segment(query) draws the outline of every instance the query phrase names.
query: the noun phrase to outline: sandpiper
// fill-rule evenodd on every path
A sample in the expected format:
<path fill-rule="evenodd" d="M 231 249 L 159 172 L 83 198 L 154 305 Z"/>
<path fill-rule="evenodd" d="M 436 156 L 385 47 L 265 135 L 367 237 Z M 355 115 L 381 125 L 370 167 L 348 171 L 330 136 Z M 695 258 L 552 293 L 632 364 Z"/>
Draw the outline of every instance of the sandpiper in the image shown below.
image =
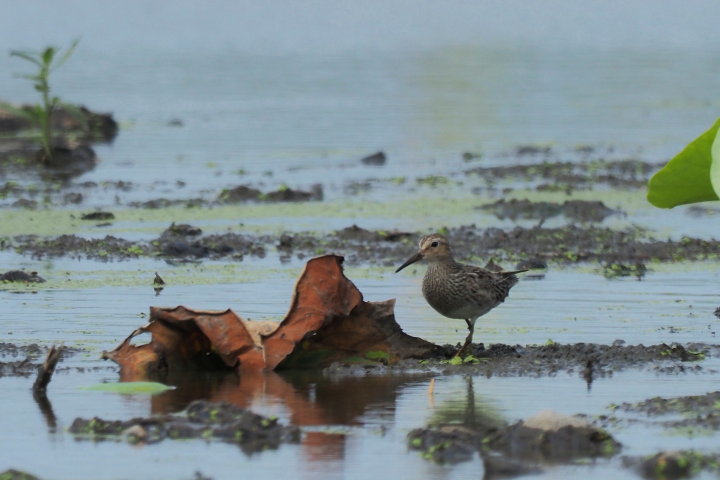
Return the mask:
<path fill-rule="evenodd" d="M 428 267 L 423 280 L 422 290 L 424 298 L 435 310 L 446 317 L 465 320 L 469 333 L 463 345 L 455 356 L 461 356 L 472 342 L 475 322 L 480 317 L 504 301 L 510 290 L 518 281 L 517 274 L 528 270 L 504 271 L 494 271 L 479 267 L 459 263 L 454 260 L 447 238 L 435 232 L 420 239 L 418 251 L 397 269 L 396 273 L 408 266 L 422 259 L 428 260 Z"/>

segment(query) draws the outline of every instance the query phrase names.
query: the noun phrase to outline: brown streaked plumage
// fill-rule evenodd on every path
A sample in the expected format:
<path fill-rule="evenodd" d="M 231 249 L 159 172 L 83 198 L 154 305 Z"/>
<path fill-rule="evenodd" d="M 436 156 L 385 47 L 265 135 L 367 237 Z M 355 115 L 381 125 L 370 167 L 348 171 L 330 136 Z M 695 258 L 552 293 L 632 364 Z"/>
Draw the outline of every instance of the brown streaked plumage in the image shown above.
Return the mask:
<path fill-rule="evenodd" d="M 465 320 L 469 333 L 463 345 L 456 355 L 461 355 L 471 343 L 476 319 L 483 315 L 504 301 L 510 290 L 518 281 L 516 274 L 527 270 L 507 271 L 492 271 L 480 267 L 458 263 L 454 259 L 447 238 L 442 235 L 435 233 L 423 237 L 419 243 L 419 250 L 396 270 L 396 273 L 419 260 L 425 259 L 429 264 L 423 280 L 422 289 L 423 295 L 429 304 L 438 312 L 446 317 Z"/>

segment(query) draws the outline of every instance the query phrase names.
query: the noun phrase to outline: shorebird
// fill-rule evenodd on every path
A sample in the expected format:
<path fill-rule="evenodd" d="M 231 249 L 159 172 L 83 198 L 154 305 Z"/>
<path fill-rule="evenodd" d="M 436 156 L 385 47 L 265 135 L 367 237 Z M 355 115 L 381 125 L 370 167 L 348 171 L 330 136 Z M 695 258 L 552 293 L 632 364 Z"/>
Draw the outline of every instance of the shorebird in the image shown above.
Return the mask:
<path fill-rule="evenodd" d="M 510 290 L 518 281 L 517 274 L 528 270 L 504 271 L 495 271 L 475 266 L 458 263 L 454 260 L 448 240 L 442 235 L 436 233 L 421 237 L 418 251 L 397 269 L 396 273 L 410 265 L 423 259 L 429 263 L 422 283 L 422 293 L 427 302 L 439 313 L 449 318 L 465 320 L 469 332 L 464 343 L 455 356 L 461 356 L 472 342 L 475 323 L 477 319 L 504 301 Z"/>

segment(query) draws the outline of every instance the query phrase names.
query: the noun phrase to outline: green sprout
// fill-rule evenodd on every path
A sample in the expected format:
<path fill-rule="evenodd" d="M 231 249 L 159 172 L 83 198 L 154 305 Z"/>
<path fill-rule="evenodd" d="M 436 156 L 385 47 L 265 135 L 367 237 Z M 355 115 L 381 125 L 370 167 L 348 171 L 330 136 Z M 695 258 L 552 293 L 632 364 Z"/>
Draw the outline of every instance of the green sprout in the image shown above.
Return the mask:
<path fill-rule="evenodd" d="M 50 95 L 51 89 L 49 79 L 51 72 L 55 71 L 67 61 L 73 53 L 80 40 L 76 40 L 63 52 L 53 47 L 48 47 L 39 52 L 12 50 L 9 55 L 23 59 L 35 65 L 38 69 L 36 73 L 18 75 L 31 81 L 36 91 L 40 92 L 42 104 L 35 105 L 28 111 L 29 115 L 40 130 L 40 139 L 43 151 L 43 161 L 48 162 L 53 158 L 52 143 L 52 130 L 51 117 L 54 110 L 60 103 L 60 98 Z"/>

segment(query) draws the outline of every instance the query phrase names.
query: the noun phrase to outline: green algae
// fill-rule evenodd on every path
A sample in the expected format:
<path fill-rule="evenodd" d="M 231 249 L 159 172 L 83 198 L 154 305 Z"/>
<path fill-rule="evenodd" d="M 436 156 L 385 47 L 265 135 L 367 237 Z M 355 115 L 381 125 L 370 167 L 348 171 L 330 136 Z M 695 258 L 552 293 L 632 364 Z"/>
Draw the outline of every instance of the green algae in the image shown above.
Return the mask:
<path fill-rule="evenodd" d="M 369 351 L 365 353 L 365 357 L 370 360 L 378 362 L 386 362 L 390 360 L 390 355 L 388 352 L 377 350 L 373 351 Z"/>
<path fill-rule="evenodd" d="M 420 220 L 434 217 L 438 222 L 442 219 L 444 224 L 449 217 L 458 225 L 465 223 L 477 202 L 477 197 L 444 198 L 442 212 L 436 209 L 438 198 L 417 195 L 393 202 L 368 201 L 358 202 L 314 202 L 230 205 L 207 208 L 186 208 L 172 207 L 157 209 L 113 209 L 115 219 L 110 226 L 98 230 L 94 223 L 78 219 L 87 210 L 55 209 L 26 211 L 11 209 L 0 210 L 0 237 L 28 234 L 45 236 L 66 234 L 134 232 L 161 233 L 171 222 L 197 224 L 207 231 L 224 231 L 229 227 L 235 229 L 270 232 L 280 231 L 287 228 L 287 219 L 293 219 L 294 228 L 304 228 L 317 229 L 318 219 L 333 219 L 350 222 L 365 218 L 385 218 L 391 220 L 400 218 Z"/>
<path fill-rule="evenodd" d="M 27 210 L 7 209 L 0 211 L 0 238 L 21 235 L 55 236 L 65 234 L 87 235 L 108 234 L 123 236 L 129 234 L 141 235 L 151 238 L 160 234 L 172 223 L 188 223 L 201 228 L 205 234 L 232 231 L 259 234 L 277 234 L 287 230 L 289 224 L 294 231 L 306 230 L 321 236 L 329 231 L 356 223 L 370 222 L 374 223 L 383 222 L 398 228 L 406 228 L 417 224 L 433 225 L 436 231 L 475 222 L 481 227 L 501 224 L 493 215 L 477 210 L 482 204 L 498 200 L 491 194 L 470 194 L 467 189 L 453 188 L 410 192 L 391 201 L 373 199 L 313 202 L 251 203 L 205 207 L 125 208 L 111 209 L 116 218 L 108 225 L 98 228 L 97 223 L 80 220 L 87 208 L 72 208 Z M 593 190 L 578 190 L 569 195 L 557 192 L 539 192 L 532 190 L 514 190 L 504 194 L 502 198 L 536 201 L 594 200 L 612 198 L 611 207 L 621 205 L 625 213 L 650 210 L 641 191 L 612 190 L 600 192 Z M 631 225 L 627 219 L 612 219 L 612 225 L 620 227 Z"/>
<path fill-rule="evenodd" d="M 121 265 L 115 264 L 106 269 L 73 271 L 64 269 L 60 270 L 51 269 L 44 272 L 47 282 L 30 284 L 16 283 L 0 284 L 0 290 L 31 293 L 44 290 L 67 289 L 86 289 L 116 287 L 143 287 L 152 288 L 155 272 L 159 272 L 166 283 L 164 287 L 195 285 L 212 285 L 261 282 L 270 279 L 286 278 L 289 286 L 301 270 L 296 267 L 270 267 L 237 263 L 220 263 L 208 262 L 201 264 L 188 264 L 170 268 L 165 265 L 148 268 L 126 268 L 134 262 L 125 262 Z"/>

